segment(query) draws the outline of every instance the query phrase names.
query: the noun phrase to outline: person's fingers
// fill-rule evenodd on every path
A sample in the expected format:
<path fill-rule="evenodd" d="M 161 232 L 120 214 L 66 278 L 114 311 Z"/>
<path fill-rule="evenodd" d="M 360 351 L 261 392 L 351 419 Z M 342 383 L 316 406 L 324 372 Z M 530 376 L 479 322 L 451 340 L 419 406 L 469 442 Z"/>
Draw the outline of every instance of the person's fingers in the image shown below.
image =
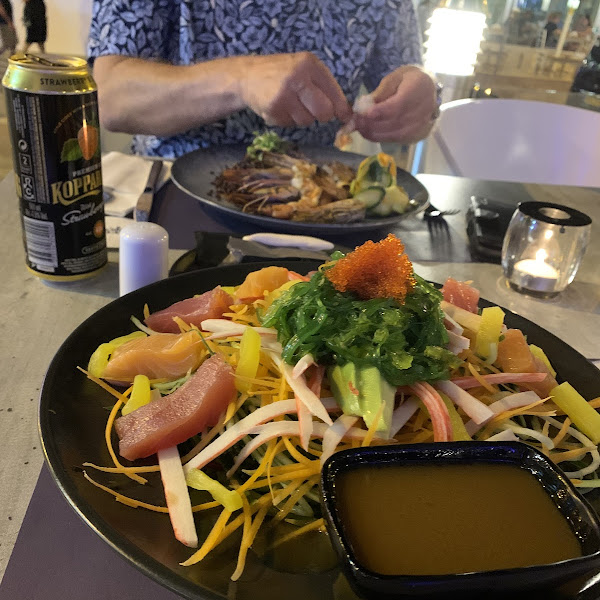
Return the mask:
<path fill-rule="evenodd" d="M 356 117 L 357 131 L 366 139 L 372 141 L 378 142 L 392 141 L 407 142 L 412 139 L 416 132 L 424 131 L 426 136 L 432 124 L 431 115 L 420 111 L 406 114 L 400 119 L 381 121 L 375 121 L 365 118 Z"/>
<path fill-rule="evenodd" d="M 293 121 L 293 125 L 301 127 L 307 127 L 311 125 L 316 121 L 315 117 L 302 103 L 298 98 L 296 98 L 288 104 L 287 110 Z"/>
<path fill-rule="evenodd" d="M 352 110 L 339 85 L 325 64 L 309 51 L 303 53 L 276 55 L 265 57 L 253 57 L 248 64 L 249 68 L 242 74 L 241 95 L 244 102 L 264 119 L 267 124 L 286 126 L 292 125 L 307 126 L 316 121 L 327 122 L 336 117 L 345 123 L 351 119 Z"/>
<path fill-rule="evenodd" d="M 378 121 L 395 120 L 400 115 L 413 111 L 417 107 L 421 109 L 425 115 L 430 115 L 436 108 L 436 89 L 433 80 L 421 70 L 415 67 L 408 67 L 394 72 L 386 77 L 372 94 L 375 100 L 375 104 L 364 112 L 365 117 Z"/>
<path fill-rule="evenodd" d="M 396 71 L 384 77 L 376 89 L 371 94 L 375 104 L 383 102 L 395 94 L 403 78 L 402 72 Z"/>
<path fill-rule="evenodd" d="M 433 111 L 423 105 L 417 105 L 391 112 L 389 117 L 385 118 L 372 118 L 368 115 L 356 115 L 355 119 L 357 130 L 368 132 L 372 135 L 382 132 L 397 130 L 411 123 L 427 123 L 431 118 Z"/>
<path fill-rule="evenodd" d="M 312 83 L 331 101 L 334 116 L 344 123 L 348 121 L 352 116 L 352 109 L 343 92 L 340 86 L 324 63 L 317 59 L 311 74 Z"/>
<path fill-rule="evenodd" d="M 329 98 L 324 92 L 314 85 L 309 85 L 298 90 L 297 94 L 300 101 L 305 108 L 313 115 L 313 119 L 323 123 L 327 122 L 333 119 L 335 115 L 332 101 Z"/>
<path fill-rule="evenodd" d="M 360 132 L 365 139 L 375 142 L 395 142 L 407 144 L 414 143 L 427 136 L 435 123 L 430 120 L 428 121 L 420 121 L 410 122 L 399 127 L 392 129 L 376 131 L 370 131 Z"/>

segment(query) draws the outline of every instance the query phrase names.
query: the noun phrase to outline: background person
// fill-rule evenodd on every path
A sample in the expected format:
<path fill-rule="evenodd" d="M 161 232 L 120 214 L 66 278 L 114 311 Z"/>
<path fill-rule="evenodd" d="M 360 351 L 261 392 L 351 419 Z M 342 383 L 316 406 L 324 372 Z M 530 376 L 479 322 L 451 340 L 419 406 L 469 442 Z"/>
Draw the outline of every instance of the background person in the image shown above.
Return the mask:
<path fill-rule="evenodd" d="M 98 87 L 101 119 L 108 130 L 147 135 L 135 136 L 133 148 L 136 153 L 174 157 L 201 147 L 234 143 L 249 144 L 255 133 L 271 126 L 283 137 L 302 144 L 332 145 L 341 124 L 350 122 L 367 140 L 409 143 L 428 135 L 436 105 L 435 81 L 417 65 L 421 60 L 419 31 L 411 0 L 345 0 L 228 0 L 216 3 L 205 0 L 95 0 L 89 44 L 89 55 Z M 375 104 L 360 115 L 353 115 L 351 107 L 363 82 L 372 95 Z"/>
<path fill-rule="evenodd" d="M 0 0 L 0 55 L 8 50 L 10 56 L 15 53 L 17 42 L 17 38 L 13 18 L 13 9 L 10 0 Z"/>
<path fill-rule="evenodd" d="M 45 53 L 45 44 L 47 37 L 47 29 L 46 8 L 44 0 L 25 0 L 23 11 L 23 21 L 26 28 L 26 43 L 23 50 L 26 54 L 32 44 L 37 44 L 41 53 Z"/>
<path fill-rule="evenodd" d="M 561 31 L 559 27 L 562 18 L 562 14 L 559 12 L 553 12 L 548 15 L 547 24 L 543 27 L 546 32 L 546 40 L 545 47 L 556 48 Z"/>

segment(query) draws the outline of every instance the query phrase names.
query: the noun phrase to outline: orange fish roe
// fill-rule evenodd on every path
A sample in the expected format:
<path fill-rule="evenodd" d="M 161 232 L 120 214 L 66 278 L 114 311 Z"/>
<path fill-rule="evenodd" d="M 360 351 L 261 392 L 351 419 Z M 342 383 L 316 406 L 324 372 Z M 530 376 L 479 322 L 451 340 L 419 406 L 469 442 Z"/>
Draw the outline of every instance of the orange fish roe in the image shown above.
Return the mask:
<path fill-rule="evenodd" d="M 325 275 L 339 292 L 354 292 L 360 299 L 383 298 L 393 298 L 402 304 L 408 292 L 415 286 L 412 263 L 404 253 L 404 246 L 400 240 L 390 233 L 385 239 L 377 243 L 368 241 L 344 257 L 337 261 L 334 267 L 325 271 Z"/>

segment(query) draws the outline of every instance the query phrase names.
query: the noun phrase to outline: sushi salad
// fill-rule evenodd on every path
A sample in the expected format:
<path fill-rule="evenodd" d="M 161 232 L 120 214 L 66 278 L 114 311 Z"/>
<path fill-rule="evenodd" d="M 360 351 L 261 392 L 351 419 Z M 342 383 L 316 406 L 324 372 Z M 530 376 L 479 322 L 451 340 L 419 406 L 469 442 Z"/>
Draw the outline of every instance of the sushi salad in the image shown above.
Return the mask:
<path fill-rule="evenodd" d="M 585 399 L 567 382 L 557 383 L 557 376 L 543 349 L 531 344 L 520 329 L 507 328 L 501 307 L 479 308 L 479 292 L 467 283 L 448 279 L 440 290 L 414 272 L 400 240 L 391 235 L 378 243 L 368 242 L 346 255 L 335 253 L 314 273 L 300 274 L 276 265 L 252 272 L 236 287 L 221 286 L 166 307 L 140 306 L 140 313 L 123 320 L 123 336 L 100 343 L 82 371 L 115 401 L 98 439 L 107 445 L 109 464 L 84 464 L 85 479 L 127 506 L 168 514 L 175 538 L 190 549 L 185 566 L 195 565 L 229 538 L 236 540 L 237 558 L 230 577 L 235 581 L 242 575 L 248 553 L 264 533 L 286 523 L 284 534 L 270 538 L 272 547 L 318 532 L 326 535 L 320 508 L 318 485 L 322 465 L 335 451 L 360 446 L 465 440 L 518 440 L 535 446 L 562 468 L 574 484 L 584 489 L 598 487 L 600 424 L 600 398 Z M 160 489 L 161 503 L 149 504 L 126 487 L 102 483 L 101 472 Z"/>

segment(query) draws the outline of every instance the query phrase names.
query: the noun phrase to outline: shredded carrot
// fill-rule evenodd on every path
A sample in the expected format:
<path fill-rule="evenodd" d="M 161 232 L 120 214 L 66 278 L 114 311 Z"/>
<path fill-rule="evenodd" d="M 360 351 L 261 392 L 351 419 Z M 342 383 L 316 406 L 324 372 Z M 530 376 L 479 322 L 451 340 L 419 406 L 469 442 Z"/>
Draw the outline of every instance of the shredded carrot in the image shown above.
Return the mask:
<path fill-rule="evenodd" d="M 415 419 L 412 425 L 412 428 L 415 432 L 422 429 L 425 423 L 425 422 L 429 420 L 429 414 L 424 407 L 421 401 L 419 401 L 420 408 L 416 415 Z"/>
<path fill-rule="evenodd" d="M 547 398 L 543 398 L 536 401 L 525 406 L 505 411 L 496 415 L 490 420 L 489 424 L 501 422 L 514 416 L 528 413 L 533 408 L 537 406 L 546 402 Z M 553 416 L 556 412 L 552 411 L 552 415 L 547 416 Z"/>
<path fill-rule="evenodd" d="M 269 442 L 269 446 L 274 445 L 274 449 L 271 455 L 267 460 L 266 469 L 266 477 L 273 502 L 274 502 L 274 495 L 271 478 L 271 469 L 273 460 L 275 456 L 284 446 L 283 442 L 279 439 L 275 444 L 275 440 L 272 440 Z"/>
<path fill-rule="evenodd" d="M 289 513 L 300 499 L 318 483 L 318 475 L 310 478 L 295 491 L 271 520 L 270 525 L 271 527 L 278 522 L 284 519 Z"/>
<path fill-rule="evenodd" d="M 302 480 L 318 473 L 319 471 L 319 464 L 313 468 L 302 470 L 303 471 L 298 470 L 291 473 L 270 478 L 271 484 L 273 484 L 293 481 L 296 480 Z M 247 481 L 242 487 L 246 490 L 258 489 L 268 487 L 268 482 L 267 477 L 256 481 L 250 485 L 246 487 Z"/>
<path fill-rule="evenodd" d="M 112 445 L 111 436 L 112 429 L 119 410 L 120 410 L 124 403 L 122 399 L 118 399 L 113 407 L 109 416 L 105 429 L 105 441 L 107 448 L 115 466 L 119 468 L 123 468 L 123 466 L 118 459 Z M 135 481 L 141 484 L 147 483 L 147 480 L 134 473 L 125 472 L 126 476 Z"/>
<path fill-rule="evenodd" d="M 588 453 L 590 449 L 586 447 L 576 449 L 562 452 L 558 453 L 552 453 L 550 457 L 552 461 L 556 464 L 566 461 L 573 461 L 578 460 L 584 456 Z"/>
<path fill-rule="evenodd" d="M 237 581 L 242 574 L 245 564 L 247 552 L 254 540 L 258 531 L 264 520 L 270 507 L 266 505 L 259 510 L 256 515 L 247 534 L 245 532 L 239 549 L 237 567 L 231 577 L 231 581 Z"/>
<path fill-rule="evenodd" d="M 267 446 L 267 450 L 265 454 L 258 467 L 245 483 L 238 487 L 237 491 L 241 494 L 250 489 L 256 489 L 250 486 L 253 486 L 259 477 L 266 471 L 268 462 L 267 461 L 271 460 L 274 455 L 276 449 L 274 445 L 269 445 L 271 446 Z M 256 486 L 257 488 L 264 487 L 264 483 L 260 485 Z"/>
<path fill-rule="evenodd" d="M 251 544 L 252 515 L 249 503 L 244 494 L 242 494 L 242 507 L 244 519 L 242 540 L 239 548 L 238 557 L 236 568 L 231 578 L 234 582 L 242 575 L 245 565 L 245 561 L 248 549 Z"/>
<path fill-rule="evenodd" d="M 395 436 L 396 441 L 400 443 L 406 444 L 411 443 L 420 443 L 425 442 L 433 438 L 433 434 L 431 430 L 422 429 L 422 430 L 413 433 L 409 433 L 399 434 Z"/>
<path fill-rule="evenodd" d="M 565 437 L 571 424 L 571 420 L 567 417 L 563 423 L 561 428 L 553 440 L 554 444 L 557 448 Z"/>
<path fill-rule="evenodd" d="M 206 510 L 207 510 L 221 506 L 221 503 L 217 501 L 211 501 L 198 505 L 196 505 L 192 506 L 192 512 L 200 512 Z"/>
<path fill-rule="evenodd" d="M 292 532 L 281 537 L 273 543 L 270 547 L 271 549 L 303 535 L 306 533 L 324 528 L 324 520 L 321 518 L 310 523 Z"/>
<path fill-rule="evenodd" d="M 168 513 L 167 507 L 153 505 L 127 497 L 105 486 L 94 480 L 84 471 L 83 474 L 86 480 L 87 480 L 95 486 L 114 496 L 117 501 L 133 508 L 142 507 L 155 512 Z"/>
<path fill-rule="evenodd" d="M 293 445 L 288 437 L 284 437 L 283 440 L 287 450 L 294 459 L 299 463 L 311 464 L 313 461 L 301 453 L 294 444 Z"/>
<path fill-rule="evenodd" d="M 86 462 L 82 465 L 102 472 L 126 474 L 131 473 L 143 473 L 156 472 L 160 471 L 160 467 L 158 465 L 148 466 L 128 467 L 124 466 L 116 467 L 105 467 L 93 464 L 94 463 Z"/>
<path fill-rule="evenodd" d="M 217 541 L 229 519 L 232 513 L 232 512 L 224 508 L 223 510 L 215 523 L 211 531 L 200 548 L 190 557 L 185 561 L 179 564 L 183 566 L 189 566 L 198 562 L 204 558 L 216 545 Z"/>
<path fill-rule="evenodd" d="M 369 447 L 374 437 L 380 422 L 385 406 L 384 402 L 381 402 L 380 406 L 362 442 L 362 447 Z"/>
<path fill-rule="evenodd" d="M 123 394 L 119 392 L 107 383 L 101 379 L 91 374 L 84 369 L 78 366 L 77 369 L 83 373 L 92 381 L 101 387 L 116 398 L 124 403 L 126 403 L 128 395 L 131 391 L 131 387 L 127 389 Z"/>
<path fill-rule="evenodd" d="M 468 364 L 468 368 L 473 377 L 481 384 L 481 386 L 491 393 L 495 393 L 497 390 L 483 378 L 481 373 L 475 368 L 473 364 L 469 362 Z"/>

